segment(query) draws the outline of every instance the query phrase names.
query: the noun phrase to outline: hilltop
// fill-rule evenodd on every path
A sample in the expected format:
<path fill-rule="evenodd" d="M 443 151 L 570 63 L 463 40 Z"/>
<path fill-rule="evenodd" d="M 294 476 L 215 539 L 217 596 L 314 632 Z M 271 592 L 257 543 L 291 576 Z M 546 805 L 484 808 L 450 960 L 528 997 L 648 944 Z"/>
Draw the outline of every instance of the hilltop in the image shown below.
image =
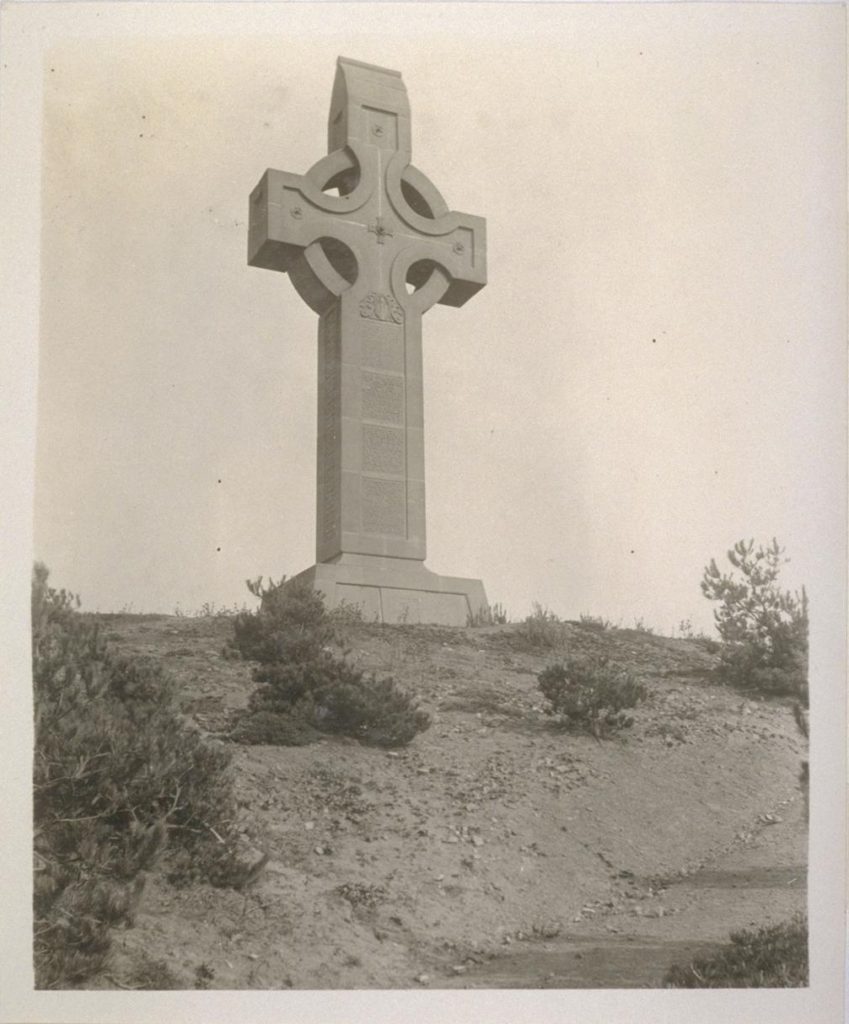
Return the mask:
<path fill-rule="evenodd" d="M 140 987 L 140 979 L 186 988 L 323 988 L 657 984 L 673 957 L 726 939 L 730 930 L 784 920 L 805 904 L 806 830 L 797 779 L 804 746 L 786 701 L 751 699 L 710 682 L 715 656 L 705 641 L 663 638 L 641 630 L 602 629 L 590 624 L 563 624 L 559 649 L 537 649 L 516 625 L 463 628 L 353 624 L 346 627 L 348 655 L 358 666 L 396 679 L 432 715 L 432 726 L 401 751 L 378 750 L 338 736 L 299 748 L 232 745 L 241 832 L 267 863 L 254 882 L 242 892 L 201 884 L 173 887 L 160 866 L 151 874 L 133 928 L 116 933 L 111 968 L 88 986 Z M 106 638 L 118 651 L 155 658 L 177 680 L 183 712 L 205 732 L 224 739 L 233 712 L 244 706 L 253 687 L 250 664 L 221 656 L 233 626 L 227 617 L 104 616 Z M 649 689 L 649 699 L 634 710 L 635 726 L 610 741 L 559 731 L 545 714 L 535 675 L 560 656 L 603 653 L 635 673 Z M 616 952 L 656 951 L 635 966 Z"/>

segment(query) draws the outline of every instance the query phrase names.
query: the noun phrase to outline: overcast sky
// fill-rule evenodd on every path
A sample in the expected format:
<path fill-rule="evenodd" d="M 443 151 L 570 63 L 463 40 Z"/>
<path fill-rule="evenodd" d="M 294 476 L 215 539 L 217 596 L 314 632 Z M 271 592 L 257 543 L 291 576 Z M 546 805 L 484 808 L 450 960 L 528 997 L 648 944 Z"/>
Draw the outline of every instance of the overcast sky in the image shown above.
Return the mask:
<path fill-rule="evenodd" d="M 40 347 L 34 554 L 92 610 L 174 611 L 249 601 L 245 577 L 298 573 L 315 561 L 316 320 L 285 276 L 246 266 L 247 196 L 267 167 L 303 173 L 326 152 L 326 120 L 338 54 L 401 70 L 412 107 L 413 159 L 455 209 L 487 218 L 489 284 L 461 309 L 436 306 L 423 319 L 428 566 L 437 572 L 482 578 L 489 598 L 518 618 L 537 600 L 566 618 L 586 613 L 670 631 L 685 619 L 709 628 L 712 610 L 698 590 L 702 567 L 741 537 L 779 538 L 792 557 L 785 582 L 808 584 L 815 608 L 836 600 L 843 549 L 845 373 L 843 11 L 839 6 L 358 6 L 157 6 L 124 11 L 91 5 L 46 17 L 44 30 Z"/>

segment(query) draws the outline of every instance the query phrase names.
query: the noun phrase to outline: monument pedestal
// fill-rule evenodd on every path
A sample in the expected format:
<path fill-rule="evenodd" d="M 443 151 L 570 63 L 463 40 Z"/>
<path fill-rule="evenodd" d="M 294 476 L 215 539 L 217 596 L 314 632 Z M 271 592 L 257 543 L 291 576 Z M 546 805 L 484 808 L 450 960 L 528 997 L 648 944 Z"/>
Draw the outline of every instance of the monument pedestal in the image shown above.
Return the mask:
<path fill-rule="evenodd" d="M 337 607 L 343 602 L 360 607 L 365 620 L 389 623 L 429 623 L 454 626 L 466 626 L 469 616 L 481 612 L 487 605 L 483 584 L 480 580 L 443 576 L 426 569 L 423 562 L 407 559 L 346 553 L 329 562 L 318 563 L 293 578 L 291 582 L 308 583 L 313 589 L 322 593 L 328 610 Z"/>

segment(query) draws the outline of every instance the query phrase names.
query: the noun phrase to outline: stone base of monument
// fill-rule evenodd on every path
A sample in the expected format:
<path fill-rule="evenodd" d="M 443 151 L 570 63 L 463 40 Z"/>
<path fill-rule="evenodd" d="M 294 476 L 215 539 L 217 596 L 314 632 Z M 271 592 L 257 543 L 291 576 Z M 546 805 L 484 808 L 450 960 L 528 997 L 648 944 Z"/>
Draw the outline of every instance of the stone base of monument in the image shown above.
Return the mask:
<path fill-rule="evenodd" d="M 481 580 L 443 576 L 426 569 L 423 563 L 415 560 L 378 556 L 343 554 L 334 561 L 317 564 L 295 576 L 290 582 L 306 583 L 324 595 L 326 607 L 332 610 L 343 603 L 360 607 L 365 620 L 389 623 L 424 623 L 466 627 L 469 618 L 483 611 L 488 604 Z"/>

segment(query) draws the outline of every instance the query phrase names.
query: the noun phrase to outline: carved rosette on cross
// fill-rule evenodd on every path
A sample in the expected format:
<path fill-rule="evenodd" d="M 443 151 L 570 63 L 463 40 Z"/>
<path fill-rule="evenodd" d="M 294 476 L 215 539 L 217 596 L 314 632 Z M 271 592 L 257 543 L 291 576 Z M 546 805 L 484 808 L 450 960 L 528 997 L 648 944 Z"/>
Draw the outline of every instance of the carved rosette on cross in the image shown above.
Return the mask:
<path fill-rule="evenodd" d="M 431 181 L 411 164 L 410 111 L 400 73 L 339 57 L 331 102 L 327 153 L 304 176 L 268 169 L 250 197 L 249 265 L 286 272 L 303 300 L 319 315 L 319 363 L 317 561 L 323 563 L 370 556 L 422 563 L 426 555 L 421 332 L 422 315 L 436 302 L 460 307 L 486 283 L 485 221 L 479 217 L 450 211 Z"/>

